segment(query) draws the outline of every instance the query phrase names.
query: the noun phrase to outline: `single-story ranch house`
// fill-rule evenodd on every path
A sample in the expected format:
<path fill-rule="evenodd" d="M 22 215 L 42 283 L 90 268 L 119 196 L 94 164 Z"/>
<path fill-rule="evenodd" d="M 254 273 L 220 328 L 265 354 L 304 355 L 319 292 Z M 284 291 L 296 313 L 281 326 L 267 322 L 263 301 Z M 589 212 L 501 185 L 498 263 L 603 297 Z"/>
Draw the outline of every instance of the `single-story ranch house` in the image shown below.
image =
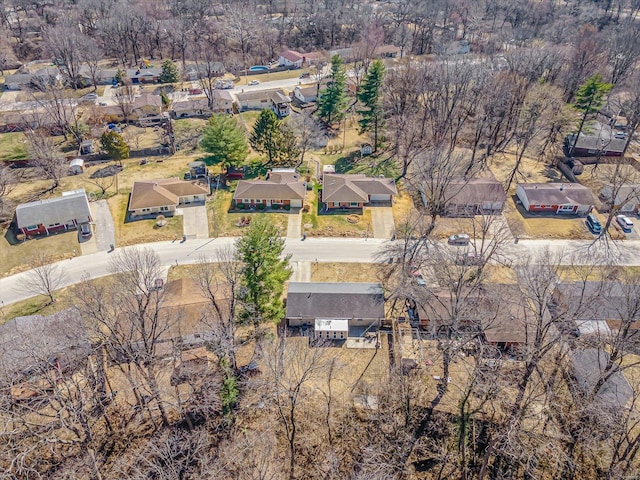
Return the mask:
<path fill-rule="evenodd" d="M 543 212 L 549 212 L 559 214 L 572 214 L 585 215 L 591 211 L 594 205 L 594 199 L 590 190 L 585 186 L 575 183 L 527 183 L 518 185 L 515 193 L 521 202 L 525 210 L 532 213 Z"/>
<path fill-rule="evenodd" d="M 477 178 L 469 179 L 461 178 L 451 179 L 449 184 L 445 188 L 444 195 L 446 215 L 453 216 L 469 216 L 481 214 L 498 214 L 502 212 L 507 197 L 503 187 L 502 183 L 493 178 Z M 427 190 L 429 186 L 424 184 L 421 189 Z"/>
<path fill-rule="evenodd" d="M 128 212 L 132 217 L 159 214 L 169 216 L 174 215 L 177 207 L 194 203 L 204 202 L 210 193 L 208 180 L 199 180 L 184 181 L 177 178 L 169 178 L 167 179 L 146 180 L 134 182 L 129 202 Z"/>
<path fill-rule="evenodd" d="M 600 197 L 607 209 L 615 208 L 622 213 L 636 213 L 640 212 L 640 184 L 624 184 L 616 186 L 610 185 L 605 185 L 600 193 Z"/>
<path fill-rule="evenodd" d="M 293 169 L 273 169 L 268 174 L 266 180 L 254 180 L 250 181 L 240 180 L 233 195 L 232 206 L 237 207 L 240 203 L 246 208 L 253 208 L 279 207 L 287 205 L 294 208 L 302 207 L 306 191 L 306 186 L 304 182 L 301 182 L 298 173 Z"/>
<path fill-rule="evenodd" d="M 16 220 L 17 226 L 26 236 L 41 235 L 47 235 L 52 232 L 77 228 L 79 224 L 91 222 L 92 218 L 88 200 L 84 189 L 72 191 L 63 192 L 61 197 L 31 202 L 19 205 L 16 209 Z"/>
<path fill-rule="evenodd" d="M 368 330 L 375 329 L 385 320 L 383 287 L 378 283 L 328 283 L 290 282 L 288 289 L 286 307 L 286 320 L 288 327 L 313 327 L 316 338 L 336 340 L 343 340 L 349 337 L 362 337 Z"/>
<path fill-rule="evenodd" d="M 341 208 L 360 208 L 373 202 L 391 202 L 397 193 L 397 188 L 393 179 L 380 177 L 367 177 L 362 174 L 346 174 L 324 173 L 323 180 L 322 200 L 326 209 Z"/>

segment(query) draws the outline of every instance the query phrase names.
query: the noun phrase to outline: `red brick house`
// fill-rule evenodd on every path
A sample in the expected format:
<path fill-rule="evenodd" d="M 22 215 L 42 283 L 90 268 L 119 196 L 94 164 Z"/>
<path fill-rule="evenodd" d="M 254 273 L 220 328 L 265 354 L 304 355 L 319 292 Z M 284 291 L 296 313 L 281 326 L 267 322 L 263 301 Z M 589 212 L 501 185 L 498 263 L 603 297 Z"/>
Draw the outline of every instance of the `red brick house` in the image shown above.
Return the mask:
<path fill-rule="evenodd" d="M 360 208 L 373 202 L 391 202 L 397 193 L 397 189 L 394 180 L 390 178 L 372 177 L 367 177 L 362 174 L 346 174 L 324 173 L 323 180 L 322 200 L 326 209 L 343 208 Z"/>
<path fill-rule="evenodd" d="M 288 206 L 295 208 L 302 207 L 306 192 L 306 187 L 305 183 L 300 181 L 299 175 L 292 169 L 272 169 L 265 180 L 239 181 L 233 196 L 232 206 L 237 207 L 240 203 L 245 208 L 260 208 Z"/>
<path fill-rule="evenodd" d="M 61 197 L 21 204 L 16 209 L 16 221 L 18 229 L 28 236 L 47 235 L 52 232 L 76 229 L 79 224 L 92 222 L 91 212 L 85 190 L 63 192 Z"/>
<path fill-rule="evenodd" d="M 526 184 L 518 184 L 516 191 L 517 196 L 525 210 L 532 213 L 543 212 L 561 214 L 569 214 L 586 215 L 591 211 L 594 205 L 594 199 L 590 190 L 586 187 L 582 185 L 574 183 L 528 183 Z"/>

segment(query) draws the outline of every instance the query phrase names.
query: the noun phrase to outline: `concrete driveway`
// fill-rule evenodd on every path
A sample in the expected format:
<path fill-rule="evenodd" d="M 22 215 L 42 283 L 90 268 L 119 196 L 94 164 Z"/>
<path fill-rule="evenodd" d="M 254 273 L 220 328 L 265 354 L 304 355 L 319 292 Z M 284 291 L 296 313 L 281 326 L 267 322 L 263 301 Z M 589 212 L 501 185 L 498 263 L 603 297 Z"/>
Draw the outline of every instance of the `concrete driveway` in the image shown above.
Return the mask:
<path fill-rule="evenodd" d="M 195 205 L 193 206 L 186 206 L 181 208 L 183 216 L 183 235 L 188 238 L 205 239 L 209 237 L 209 232 L 206 205 Z"/>
<path fill-rule="evenodd" d="M 288 216 L 287 234 L 287 238 L 300 238 L 302 230 L 302 219 L 301 208 L 291 209 Z"/>
<path fill-rule="evenodd" d="M 392 237 L 394 229 L 395 229 L 392 211 L 392 207 L 369 207 L 368 210 L 371 211 L 372 216 L 373 238 L 388 239 Z"/>
<path fill-rule="evenodd" d="M 113 218 L 107 202 L 106 200 L 100 200 L 91 203 L 91 209 L 93 216 L 93 236 L 95 239 L 97 251 L 108 251 L 113 243 L 115 247 L 115 231 Z"/>
<path fill-rule="evenodd" d="M 12 105 L 17 101 L 18 94 L 21 92 L 17 91 L 9 91 L 5 90 L 0 97 L 0 110 L 11 110 Z"/>

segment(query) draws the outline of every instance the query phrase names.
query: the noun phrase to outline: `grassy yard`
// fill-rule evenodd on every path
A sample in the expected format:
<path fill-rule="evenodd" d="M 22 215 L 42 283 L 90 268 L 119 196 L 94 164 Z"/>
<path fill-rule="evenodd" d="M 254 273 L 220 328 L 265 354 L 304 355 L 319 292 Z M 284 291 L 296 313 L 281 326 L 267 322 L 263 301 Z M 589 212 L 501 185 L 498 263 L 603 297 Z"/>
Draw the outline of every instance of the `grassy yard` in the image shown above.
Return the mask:
<path fill-rule="evenodd" d="M 593 235 L 588 231 L 583 218 L 554 216 L 550 214 L 548 215 L 532 215 L 528 213 L 520 206 L 516 206 L 514 202 L 513 197 L 509 196 L 505 205 L 504 216 L 513 235 L 525 238 L 542 239 L 581 239 L 585 240 L 592 239 Z"/>
<path fill-rule="evenodd" d="M 379 269 L 377 264 L 360 263 L 345 263 L 320 262 L 312 264 L 311 273 L 311 282 L 376 282 L 380 281 L 379 274 Z"/>
<path fill-rule="evenodd" d="M 126 213 L 129 197 L 129 191 L 125 191 L 108 199 L 109 206 L 114 219 L 116 243 L 120 247 L 142 243 L 173 240 L 177 238 L 181 238 L 183 234 L 183 221 L 182 216 L 166 217 L 167 223 L 164 227 L 158 227 L 155 219 L 138 220 L 125 223 Z"/>
<path fill-rule="evenodd" d="M 246 227 L 240 227 L 235 224 L 243 218 L 252 218 L 258 215 L 266 215 L 276 226 L 280 231 L 282 235 L 286 235 L 289 213 L 267 212 L 262 214 L 260 211 L 248 212 L 233 212 L 229 213 L 233 193 L 228 190 L 219 190 L 211 201 L 207 202 L 207 209 L 209 221 L 209 229 L 211 237 L 231 236 L 241 236 Z"/>
<path fill-rule="evenodd" d="M 33 257 L 36 253 L 44 253 L 56 261 L 72 257 L 75 251 L 79 254 L 80 248 L 78 241 L 78 233 L 74 230 L 56 234 L 52 234 L 46 237 L 40 237 L 22 242 L 17 242 L 12 231 L 1 231 L 2 235 L 0 239 L 0 275 L 10 275 L 29 269 L 29 259 Z"/>
<path fill-rule="evenodd" d="M 26 136 L 21 132 L 13 132 L 11 133 L 6 133 L 0 134 L 0 160 L 9 161 L 22 160 L 27 159 Z"/>
<path fill-rule="evenodd" d="M 373 236 L 373 229 L 371 221 L 371 213 L 368 209 L 363 212 L 358 210 L 353 212 L 347 211 L 342 211 L 325 214 L 321 213 L 322 206 L 318 204 L 318 186 L 316 185 L 312 191 L 307 191 L 305 202 L 309 207 L 309 211 L 303 213 L 302 220 L 303 229 L 306 231 L 307 235 L 314 236 L 341 237 L 360 237 Z M 351 223 L 347 221 L 347 217 L 359 219 L 358 223 Z"/>
<path fill-rule="evenodd" d="M 559 181 L 563 181 L 564 178 L 559 170 L 541 161 L 526 157 L 523 157 L 520 167 L 520 175 L 517 176 L 510 189 L 510 193 L 515 193 L 516 183 L 520 182 L 533 183 L 543 183 Z M 515 156 L 508 152 L 494 158 L 489 164 L 489 168 L 498 181 L 505 183 L 508 178 L 515 163 Z"/>

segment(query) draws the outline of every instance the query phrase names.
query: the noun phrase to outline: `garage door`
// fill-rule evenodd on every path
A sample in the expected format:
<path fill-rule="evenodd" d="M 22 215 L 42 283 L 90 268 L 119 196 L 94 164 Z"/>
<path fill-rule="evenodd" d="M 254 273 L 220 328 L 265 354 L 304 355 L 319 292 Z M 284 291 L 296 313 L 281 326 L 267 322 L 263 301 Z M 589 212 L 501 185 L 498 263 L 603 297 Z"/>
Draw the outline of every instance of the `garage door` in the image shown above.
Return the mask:
<path fill-rule="evenodd" d="M 389 201 L 391 200 L 391 196 L 388 194 L 373 194 L 371 195 L 370 196 L 370 201 Z"/>

